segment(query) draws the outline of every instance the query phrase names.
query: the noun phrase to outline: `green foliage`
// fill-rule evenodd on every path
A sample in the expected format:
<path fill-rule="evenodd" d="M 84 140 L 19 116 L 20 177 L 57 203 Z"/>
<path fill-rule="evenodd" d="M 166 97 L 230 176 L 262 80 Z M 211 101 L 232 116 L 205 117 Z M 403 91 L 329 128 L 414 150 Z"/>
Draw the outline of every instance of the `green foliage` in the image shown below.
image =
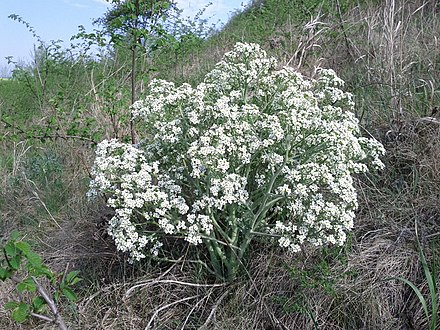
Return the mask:
<path fill-rule="evenodd" d="M 172 23 L 167 26 L 167 34 L 155 41 L 152 46 L 152 62 L 156 67 L 155 72 L 160 75 L 163 70 L 175 76 L 174 81 L 185 81 L 187 77 L 187 73 L 183 71 L 178 70 L 180 64 L 186 62 L 186 57 L 191 57 L 199 53 L 207 39 L 215 33 L 215 25 L 208 25 L 208 20 L 202 17 L 210 4 L 208 4 L 197 13 L 193 19 L 188 17 L 184 18 L 178 15 L 172 19 Z"/>
<path fill-rule="evenodd" d="M 10 18 L 26 26 L 29 31 L 37 40 L 32 64 L 18 64 L 10 57 L 9 62 L 15 65 L 12 78 L 0 81 L 0 95 L 2 99 L 0 115 L 0 120 L 7 132 L 0 139 L 18 142 L 22 140 L 38 140 L 44 143 L 56 139 L 71 139 L 85 141 L 95 145 L 105 133 L 113 137 L 122 138 L 130 130 L 134 141 L 134 131 L 128 110 L 129 105 L 134 102 L 138 88 L 142 80 L 148 81 L 148 73 L 158 69 L 150 61 L 151 52 L 168 47 L 174 48 L 176 53 L 183 54 L 201 43 L 200 33 L 205 28 L 193 22 L 184 26 L 174 24 L 181 21 L 172 1 L 161 1 L 139 0 L 121 1 L 115 0 L 111 9 L 101 18 L 94 21 L 102 27 L 89 33 L 80 25 L 79 32 L 70 39 L 77 43 L 62 49 L 60 40 L 45 43 L 37 33 L 34 27 L 20 16 L 13 14 Z M 175 32 L 171 32 L 171 27 L 179 26 L 181 39 L 177 41 Z M 144 76 L 136 77 L 136 72 L 147 72 Z M 91 50 L 97 48 L 99 53 L 93 56 Z M 127 77 L 131 77 L 131 84 L 128 84 Z"/>
<path fill-rule="evenodd" d="M 7 309 L 10 309 L 12 318 L 17 322 L 20 323 L 24 322 L 28 317 L 30 313 L 30 309 L 28 304 L 21 302 L 22 303 L 12 302 L 14 303 L 4 307 Z"/>
<path fill-rule="evenodd" d="M 72 271 L 68 273 L 56 273 L 43 263 L 42 258 L 32 250 L 30 244 L 23 240 L 20 233 L 14 231 L 10 236 L 10 240 L 2 247 L 2 255 L 0 258 L 0 281 L 12 280 L 16 285 L 16 290 L 19 300 L 10 301 L 5 304 L 5 308 L 11 311 L 11 317 L 17 322 L 21 323 L 25 321 L 32 315 L 38 318 L 45 319 L 35 312 L 47 314 L 46 307 L 48 304 L 53 314 L 54 305 L 60 302 L 61 297 L 65 297 L 68 301 L 75 302 L 77 297 L 71 287 L 82 280 L 78 277 L 79 271 Z M 47 281 L 50 285 L 50 290 L 49 292 L 41 286 L 42 281 Z M 54 315 L 55 319 L 58 315 Z"/>
<path fill-rule="evenodd" d="M 12 78 L 0 81 L 0 97 L 2 97 L 0 120 L 8 132 L 2 138 L 18 142 L 25 139 L 45 141 L 61 138 L 71 138 L 93 142 L 95 139 L 99 141 L 98 127 L 92 118 L 83 119 L 89 116 L 90 106 L 93 100 L 90 90 L 90 72 L 99 71 L 100 65 L 90 56 L 86 55 L 87 49 L 78 49 L 74 45 L 70 48 L 62 49 L 60 40 L 51 42 L 47 44 L 37 35 L 34 28 L 22 18 L 17 15 L 10 15 L 11 18 L 25 25 L 37 40 L 37 44 L 34 50 L 34 57 L 31 64 L 14 63 L 10 58 L 10 62 L 15 65 Z"/>
<path fill-rule="evenodd" d="M 100 24 L 103 28 L 98 34 L 110 37 L 109 42 L 117 52 L 121 49 L 129 49 L 131 54 L 130 64 L 131 90 L 131 100 L 130 105 L 136 101 L 137 63 L 139 58 L 138 53 L 138 49 L 143 53 L 147 52 L 156 39 L 160 39 L 167 34 L 163 24 L 167 19 L 173 2 L 164 0 L 159 1 L 153 0 L 112 0 L 113 7 L 100 19 L 95 20 L 94 24 Z M 131 142 L 135 144 L 136 136 L 134 127 L 130 116 L 129 126 L 130 130 Z M 95 34 L 88 35 L 82 31 L 79 36 L 83 38 L 88 37 L 90 41 L 97 39 Z M 98 38 L 100 41 L 105 39 Z"/>
<path fill-rule="evenodd" d="M 121 42 L 127 37 L 134 37 L 135 44 L 141 44 L 141 41 L 146 41 L 151 33 L 157 31 L 157 29 L 161 30 L 162 26 L 157 22 L 160 20 L 165 20 L 167 13 L 172 6 L 172 1 L 140 0 L 129 0 L 125 1 L 117 0 L 112 0 L 113 7 L 107 11 L 107 13 L 101 18 L 94 21 L 104 26 L 105 33 L 109 35 L 112 43 L 117 44 Z"/>
<path fill-rule="evenodd" d="M 194 33 L 175 33 L 174 36 L 154 58 L 154 63 L 160 66 L 158 77 L 163 79 L 172 80 L 176 82 L 189 82 L 193 85 L 201 82 L 204 76 L 215 64 L 218 59 L 212 54 L 213 50 L 217 54 L 237 42 L 252 42 L 267 46 L 269 40 L 275 37 L 283 41 L 284 51 L 290 51 L 288 43 L 283 40 L 292 39 L 291 32 L 285 28 L 287 22 L 295 26 L 301 25 L 310 19 L 312 11 L 322 0 L 305 1 L 299 0 L 268 0 L 264 1 L 254 1 L 242 12 L 237 12 L 221 30 L 215 33 L 214 29 L 206 26 L 206 21 L 196 19 L 204 29 L 195 29 L 194 23 L 181 21 L 176 23 L 184 28 L 176 29 L 185 31 L 184 27 L 193 25 L 190 31 Z M 185 65 L 193 62 L 197 70 L 185 70 Z M 285 55 L 283 52 L 275 55 Z"/>
<path fill-rule="evenodd" d="M 93 120 L 83 120 L 82 112 L 90 101 L 88 97 L 81 97 L 81 93 L 87 94 L 77 79 L 80 72 L 73 73 L 77 65 L 69 68 L 71 63 L 52 63 L 49 68 L 35 68 L 36 71 L 45 71 L 47 76 L 43 86 L 37 78 L 38 74 L 32 67 L 17 67 L 14 72 L 14 77 L 6 82 L 0 82 L 10 88 L 5 89 L 0 92 L 4 98 L 3 110 L 0 114 L 0 120 L 6 129 L 11 133 L 7 135 L 8 140 L 19 141 L 25 139 L 36 139 L 42 142 L 59 138 L 72 137 L 87 140 L 93 140 L 97 131 L 96 124 Z M 50 113 L 45 113 L 44 120 L 33 120 L 43 115 L 42 111 L 46 111 L 50 109 Z M 66 88 L 77 84 L 78 88 Z M 86 73 L 82 67 L 82 74 Z"/>
<path fill-rule="evenodd" d="M 0 80 L 0 98 L 2 101 L 0 105 L 1 109 L 0 116 L 3 126 L 7 123 L 13 123 L 22 125 L 33 118 L 38 112 L 28 111 L 28 109 L 38 109 L 38 102 L 29 91 L 26 85 L 19 80 L 14 78 L 4 80 Z"/>

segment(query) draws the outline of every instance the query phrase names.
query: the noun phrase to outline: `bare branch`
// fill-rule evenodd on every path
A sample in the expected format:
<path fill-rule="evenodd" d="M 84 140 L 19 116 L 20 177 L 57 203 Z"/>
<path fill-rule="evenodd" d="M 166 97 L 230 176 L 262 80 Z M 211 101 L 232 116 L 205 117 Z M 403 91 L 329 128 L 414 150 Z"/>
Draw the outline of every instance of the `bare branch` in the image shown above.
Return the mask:
<path fill-rule="evenodd" d="M 54 301 L 53 300 L 46 291 L 40 284 L 34 276 L 31 277 L 35 284 L 37 288 L 37 290 L 46 302 L 48 305 L 55 318 L 53 321 L 56 325 L 57 324 L 60 330 L 68 330 L 68 329 L 57 308 Z"/>
<path fill-rule="evenodd" d="M 47 316 L 32 312 L 29 314 L 34 317 L 45 321 L 51 323 L 55 323 L 55 320 L 48 317 Z"/>

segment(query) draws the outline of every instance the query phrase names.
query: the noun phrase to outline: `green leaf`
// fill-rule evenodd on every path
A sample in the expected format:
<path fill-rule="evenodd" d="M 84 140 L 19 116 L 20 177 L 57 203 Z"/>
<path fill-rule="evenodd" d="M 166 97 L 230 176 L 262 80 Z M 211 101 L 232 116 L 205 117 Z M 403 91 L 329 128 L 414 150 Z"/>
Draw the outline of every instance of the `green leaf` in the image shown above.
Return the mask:
<path fill-rule="evenodd" d="M 78 279 L 77 276 L 79 273 L 79 271 L 73 271 L 69 272 L 66 276 L 65 281 L 70 284 L 74 284 L 72 282 L 77 279 Z"/>
<path fill-rule="evenodd" d="M 8 257 L 13 257 L 17 255 L 18 250 L 15 245 L 14 242 L 10 241 L 5 245 L 4 250 L 5 252 Z"/>
<path fill-rule="evenodd" d="M 14 301 L 9 301 L 11 302 L 6 303 L 4 306 L 5 309 L 9 310 L 17 308 L 19 305 L 19 303 Z"/>
<path fill-rule="evenodd" d="M 26 285 L 24 283 L 20 283 L 18 284 L 17 284 L 16 288 L 20 293 L 26 290 Z"/>
<path fill-rule="evenodd" d="M 437 321 L 437 312 L 438 308 L 437 301 L 437 287 L 435 278 L 431 272 L 426 259 L 421 243 L 419 239 L 417 223 L 415 225 L 415 231 L 418 249 L 419 249 L 419 254 L 425 275 L 428 284 L 431 300 L 431 313 L 432 317 L 431 321 L 432 329 L 435 329 Z"/>
<path fill-rule="evenodd" d="M 18 308 L 14 309 L 12 312 L 12 318 L 16 321 L 20 323 L 24 322 L 27 318 L 29 315 L 29 305 L 23 302 L 19 304 Z"/>
<path fill-rule="evenodd" d="M 4 281 L 5 280 L 10 277 L 10 270 L 9 272 L 6 268 L 0 267 L 0 280 Z"/>
<path fill-rule="evenodd" d="M 20 292 L 27 291 L 31 292 L 35 292 L 37 288 L 35 282 L 30 278 L 28 278 L 17 285 L 17 290 Z"/>
<path fill-rule="evenodd" d="M 31 252 L 31 248 L 29 244 L 28 243 L 23 241 L 20 241 L 15 243 L 16 248 L 17 248 L 25 254 L 25 255 Z"/>
<path fill-rule="evenodd" d="M 42 259 L 39 255 L 32 251 L 29 251 L 26 255 L 27 258 L 29 263 L 35 268 L 41 268 L 42 266 Z"/>
<path fill-rule="evenodd" d="M 38 267 L 29 267 L 32 266 L 29 262 L 27 266 L 29 272 L 30 270 L 35 277 L 44 276 L 51 281 L 52 281 L 55 275 L 53 273 L 47 266 L 43 265 L 43 264 Z"/>
<path fill-rule="evenodd" d="M 410 281 L 404 278 L 400 277 L 395 277 L 392 279 L 397 279 L 401 281 L 411 287 L 411 288 L 417 296 L 422 306 L 426 316 L 429 320 L 429 315 L 427 303 L 420 290 Z"/>
<path fill-rule="evenodd" d="M 9 263 L 12 269 L 13 268 L 14 270 L 18 270 L 20 267 L 21 260 L 21 256 L 19 255 L 15 255 L 13 258 L 9 259 Z"/>
<path fill-rule="evenodd" d="M 20 232 L 16 231 L 13 231 L 10 235 L 10 239 L 14 241 L 17 240 L 18 240 L 19 237 L 22 236 Z"/>
<path fill-rule="evenodd" d="M 63 288 L 62 291 L 65 297 L 69 300 L 73 302 L 75 302 L 77 300 L 77 296 L 76 295 L 73 291 L 72 289 L 65 287 L 67 288 Z"/>
<path fill-rule="evenodd" d="M 43 297 L 39 296 L 32 298 L 32 307 L 35 312 L 38 312 L 42 310 L 42 308 L 46 303 L 46 302 Z"/>

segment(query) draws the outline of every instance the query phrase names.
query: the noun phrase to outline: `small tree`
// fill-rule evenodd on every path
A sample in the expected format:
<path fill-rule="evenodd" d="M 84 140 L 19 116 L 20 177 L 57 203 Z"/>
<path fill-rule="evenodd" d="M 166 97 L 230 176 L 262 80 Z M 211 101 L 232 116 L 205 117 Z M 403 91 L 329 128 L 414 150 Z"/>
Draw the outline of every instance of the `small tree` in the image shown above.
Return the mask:
<path fill-rule="evenodd" d="M 110 37 L 110 43 L 117 47 L 125 47 L 131 50 L 131 105 L 136 101 L 136 65 L 138 49 L 144 51 L 146 50 L 148 41 L 155 36 L 159 36 L 164 34 L 164 30 L 163 23 L 166 19 L 169 12 L 175 7 L 172 0 L 111 0 L 113 5 L 103 17 L 93 22 L 103 26 L 103 33 Z M 135 132 L 132 119 L 130 121 L 130 131 L 132 143 L 135 143 Z"/>

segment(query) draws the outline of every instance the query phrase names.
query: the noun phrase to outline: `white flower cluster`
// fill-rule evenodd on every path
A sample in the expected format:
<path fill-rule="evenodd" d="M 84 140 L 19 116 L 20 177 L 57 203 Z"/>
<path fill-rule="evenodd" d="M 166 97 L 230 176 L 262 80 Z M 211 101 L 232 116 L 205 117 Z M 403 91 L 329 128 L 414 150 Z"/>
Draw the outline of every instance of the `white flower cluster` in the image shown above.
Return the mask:
<path fill-rule="evenodd" d="M 354 212 L 357 207 L 356 192 L 353 185 L 352 173 L 366 172 L 368 163 L 379 169 L 384 166 L 379 158 L 384 154 L 384 147 L 373 139 L 360 137 L 358 122 L 351 110 L 354 106 L 352 95 L 342 90 L 343 82 L 332 70 L 318 69 L 316 79 L 306 79 L 289 67 L 276 70 L 276 60 L 268 57 L 258 45 L 238 43 L 206 77 L 205 81 L 194 88 L 187 84 L 177 87 L 172 83 L 161 80 L 151 81 L 148 97 L 132 106 L 133 116 L 143 121 L 147 134 L 144 143 L 134 146 L 114 141 L 102 141 L 98 147 L 93 172 L 90 195 L 100 192 L 108 194 L 108 205 L 117 211 L 110 223 L 109 231 L 120 250 L 129 252 L 132 259 L 140 259 L 147 253 L 157 255 L 161 237 L 168 234 L 179 235 L 192 244 L 199 244 L 206 240 L 224 241 L 233 245 L 240 245 L 239 239 L 246 239 L 255 232 L 262 232 L 273 236 L 281 246 L 297 252 L 305 242 L 316 245 L 344 243 L 347 231 L 353 227 Z"/>

